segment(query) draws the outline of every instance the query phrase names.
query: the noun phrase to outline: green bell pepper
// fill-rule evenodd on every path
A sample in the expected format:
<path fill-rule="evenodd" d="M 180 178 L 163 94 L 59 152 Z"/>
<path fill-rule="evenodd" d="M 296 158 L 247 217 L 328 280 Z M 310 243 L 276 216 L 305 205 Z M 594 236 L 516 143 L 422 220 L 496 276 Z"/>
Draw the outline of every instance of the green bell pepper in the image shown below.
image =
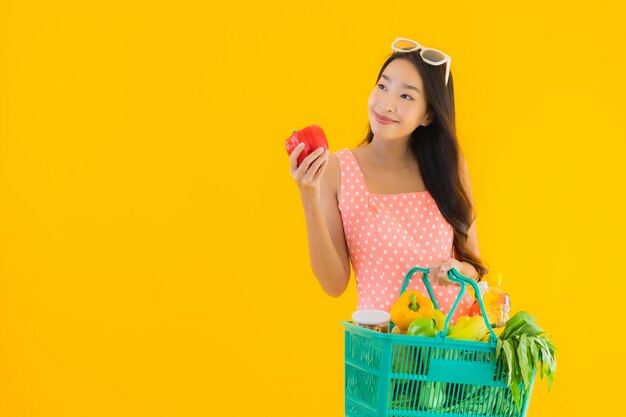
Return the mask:
<path fill-rule="evenodd" d="M 407 330 L 407 335 L 414 336 L 421 336 L 434 337 L 437 332 L 437 326 L 436 321 L 432 318 L 425 317 L 421 317 L 412 321 L 409 326 Z"/>

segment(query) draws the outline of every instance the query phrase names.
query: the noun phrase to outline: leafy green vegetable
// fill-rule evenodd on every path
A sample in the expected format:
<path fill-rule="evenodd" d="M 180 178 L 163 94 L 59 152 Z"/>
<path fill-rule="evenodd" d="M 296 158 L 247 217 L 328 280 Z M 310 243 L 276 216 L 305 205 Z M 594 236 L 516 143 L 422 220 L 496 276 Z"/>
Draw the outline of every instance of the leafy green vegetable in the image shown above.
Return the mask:
<path fill-rule="evenodd" d="M 421 386 L 419 398 L 419 403 L 424 407 L 429 410 L 435 410 L 441 407 L 445 404 L 446 399 L 445 390 L 445 383 L 441 382 L 427 382 Z"/>
<path fill-rule="evenodd" d="M 507 382 L 511 391 L 516 408 L 520 410 L 523 396 L 529 392 L 531 379 L 539 367 L 541 379 L 546 375 L 547 379 L 549 392 L 551 387 L 556 366 L 555 348 L 542 328 L 536 325 L 534 317 L 525 312 L 519 312 L 506 323 L 505 329 L 498 340 L 496 348 L 496 358 L 501 358 L 509 372 Z"/>
<path fill-rule="evenodd" d="M 528 337 L 523 333 L 520 337 L 517 353 L 518 362 L 520 367 L 520 371 L 525 387 L 529 387 L 533 372 L 532 366 L 529 360 L 528 355 Z"/>
<path fill-rule="evenodd" d="M 514 336 L 518 336 L 525 333 L 528 336 L 540 336 L 545 331 L 535 324 L 535 318 L 528 313 L 521 310 L 506 322 L 505 329 L 499 339 L 508 339 Z"/>
<path fill-rule="evenodd" d="M 542 380 L 544 375 L 546 375 L 548 383 L 548 390 L 550 391 L 553 380 L 554 373 L 556 370 L 556 365 L 555 348 L 548 338 L 541 338 L 536 340 L 536 343 L 540 345 L 540 359 L 542 364 L 540 373 Z"/>
<path fill-rule="evenodd" d="M 467 402 L 476 401 L 475 398 L 480 391 L 481 391 L 482 387 L 478 385 L 468 385 L 457 383 L 447 383 L 445 392 L 446 396 L 446 404 L 448 408 L 452 406 L 463 402 Z"/>
<path fill-rule="evenodd" d="M 417 369 L 417 365 L 420 358 L 419 353 L 419 349 L 413 346 L 399 345 L 394 346 L 394 353 L 392 365 L 392 372 L 397 373 L 409 373 L 413 372 Z"/>
<path fill-rule="evenodd" d="M 502 390 L 502 388 L 497 388 L 482 386 L 472 385 L 467 388 L 467 394 L 462 400 L 454 402 L 449 401 L 446 407 L 433 410 L 434 411 L 444 413 L 465 414 L 488 415 L 492 415 L 495 405 L 502 401 L 499 397 L 501 395 L 498 390 Z M 500 416 L 509 414 L 497 414 Z M 465 392 L 464 388 L 461 392 Z"/>

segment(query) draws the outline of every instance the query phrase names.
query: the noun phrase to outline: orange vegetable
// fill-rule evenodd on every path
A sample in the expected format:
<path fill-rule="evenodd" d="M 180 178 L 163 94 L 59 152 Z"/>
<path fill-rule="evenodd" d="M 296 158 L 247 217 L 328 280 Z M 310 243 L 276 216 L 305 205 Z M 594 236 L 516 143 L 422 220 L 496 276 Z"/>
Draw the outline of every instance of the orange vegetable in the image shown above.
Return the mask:
<path fill-rule="evenodd" d="M 432 318 L 435 311 L 434 306 L 431 300 L 423 295 L 417 290 L 410 290 L 404 292 L 392 306 L 390 310 L 391 319 L 395 325 L 399 327 L 402 331 L 406 331 L 413 320 L 422 317 Z"/>

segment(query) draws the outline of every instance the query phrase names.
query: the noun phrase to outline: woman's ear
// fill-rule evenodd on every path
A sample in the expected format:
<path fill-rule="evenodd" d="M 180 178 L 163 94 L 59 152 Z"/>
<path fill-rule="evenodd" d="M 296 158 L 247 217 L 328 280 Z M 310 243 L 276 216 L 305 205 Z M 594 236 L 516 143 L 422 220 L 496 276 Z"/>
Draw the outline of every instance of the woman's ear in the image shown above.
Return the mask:
<path fill-rule="evenodd" d="M 424 126 L 428 126 L 432 121 L 432 113 L 430 112 L 428 112 L 422 124 Z"/>

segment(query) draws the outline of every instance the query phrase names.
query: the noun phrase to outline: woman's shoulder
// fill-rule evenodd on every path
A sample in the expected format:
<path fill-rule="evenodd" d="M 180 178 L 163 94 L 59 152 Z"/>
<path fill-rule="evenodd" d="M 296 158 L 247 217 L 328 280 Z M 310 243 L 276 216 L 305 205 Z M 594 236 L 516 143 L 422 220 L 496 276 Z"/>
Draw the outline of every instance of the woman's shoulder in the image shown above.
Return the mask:
<path fill-rule="evenodd" d="M 345 150 L 343 149 L 329 154 L 327 163 L 321 178 L 321 187 L 331 193 L 337 199 L 339 189 L 341 180 L 341 166 L 340 159 L 344 157 Z"/>
<path fill-rule="evenodd" d="M 329 156 L 327 165 L 322 176 L 323 187 L 330 191 L 338 199 L 338 193 L 341 186 L 341 176 L 342 168 L 351 156 L 348 154 L 354 150 L 347 147 L 330 153 Z"/>
<path fill-rule="evenodd" d="M 331 152 L 329 156 L 329 165 L 334 165 L 336 169 L 340 170 L 342 165 L 350 158 L 350 154 L 351 150 L 347 148 L 340 149 L 334 152 Z"/>

